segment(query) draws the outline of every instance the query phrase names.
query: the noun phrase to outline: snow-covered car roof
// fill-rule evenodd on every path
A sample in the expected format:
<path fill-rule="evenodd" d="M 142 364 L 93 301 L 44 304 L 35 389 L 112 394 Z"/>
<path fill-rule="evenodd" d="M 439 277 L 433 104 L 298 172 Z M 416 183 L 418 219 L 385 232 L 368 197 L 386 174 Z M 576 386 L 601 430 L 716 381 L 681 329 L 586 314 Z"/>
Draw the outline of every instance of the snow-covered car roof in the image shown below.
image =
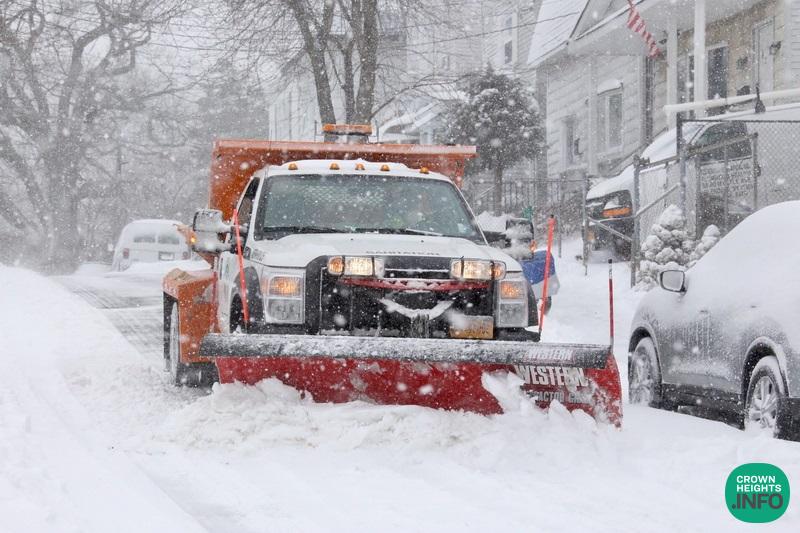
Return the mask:
<path fill-rule="evenodd" d="M 140 220 L 135 220 L 127 224 L 124 228 L 131 228 L 148 226 L 153 227 L 170 228 L 183 223 L 177 220 L 163 219 L 138 219 Z"/>
<path fill-rule="evenodd" d="M 410 168 L 404 164 L 392 162 L 372 162 L 361 159 L 349 160 L 341 160 L 321 159 L 319 160 L 303 160 L 288 162 L 279 166 L 270 166 L 259 172 L 262 176 L 309 174 L 334 174 L 349 175 L 368 174 L 372 175 L 379 174 L 388 176 L 411 177 L 451 182 L 452 180 L 446 176 L 432 171 L 426 171 Z M 383 170 L 387 165 L 389 170 Z"/>

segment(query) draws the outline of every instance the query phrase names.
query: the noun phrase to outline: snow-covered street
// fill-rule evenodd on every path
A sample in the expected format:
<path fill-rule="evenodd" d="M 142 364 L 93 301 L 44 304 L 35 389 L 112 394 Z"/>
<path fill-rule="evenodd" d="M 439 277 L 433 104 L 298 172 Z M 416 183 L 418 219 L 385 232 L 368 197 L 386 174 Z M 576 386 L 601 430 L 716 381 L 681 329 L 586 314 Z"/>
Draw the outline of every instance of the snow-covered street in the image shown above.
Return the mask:
<path fill-rule="evenodd" d="M 720 423 L 669 412 L 626 406 L 622 431 L 598 425 L 588 416 L 556 409 L 546 414 L 532 408 L 500 380 L 491 384 L 508 412 L 491 417 L 405 406 L 315 404 L 279 383 L 267 380 L 255 387 L 219 384 L 212 390 L 174 389 L 163 371 L 159 272 L 83 275 L 51 280 L 22 269 L 0 267 L 0 323 L 6 379 L 0 391 L 0 509 L 4 531 L 564 531 L 736 531 L 753 527 L 734 519 L 724 507 L 724 481 L 739 463 L 767 461 L 780 466 L 792 480 L 800 478 L 800 445 L 746 433 Z M 603 342 L 607 335 L 606 264 L 598 257 L 586 279 L 569 242 L 558 265 L 562 288 L 545 323 L 545 340 Z M 625 369 L 627 326 L 639 295 L 627 289 L 627 267 L 616 266 L 618 332 L 615 354 Z M 798 531 L 800 507 L 793 502 L 782 519 L 767 526 L 772 531 Z"/>

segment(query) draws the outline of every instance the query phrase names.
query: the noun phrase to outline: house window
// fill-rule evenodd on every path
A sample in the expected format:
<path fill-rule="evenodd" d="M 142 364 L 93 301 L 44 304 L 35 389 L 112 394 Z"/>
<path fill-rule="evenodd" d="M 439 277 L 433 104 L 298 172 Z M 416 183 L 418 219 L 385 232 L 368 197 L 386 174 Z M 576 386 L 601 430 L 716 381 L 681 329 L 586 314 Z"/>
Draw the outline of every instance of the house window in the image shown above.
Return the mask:
<path fill-rule="evenodd" d="M 623 122 L 622 93 L 622 89 L 616 89 L 599 95 L 598 102 L 598 115 L 599 145 L 600 151 L 605 152 L 617 150 L 622 147 L 623 135 Z"/>
<path fill-rule="evenodd" d="M 511 65 L 516 59 L 515 40 L 516 30 L 515 24 L 516 14 L 508 14 L 503 20 L 503 29 L 501 42 L 503 57 L 503 65 Z"/>
<path fill-rule="evenodd" d="M 565 166 L 571 166 L 579 162 L 581 152 L 579 144 L 579 140 L 576 134 L 576 122 L 574 117 L 569 117 L 563 120 L 563 150 Z"/>

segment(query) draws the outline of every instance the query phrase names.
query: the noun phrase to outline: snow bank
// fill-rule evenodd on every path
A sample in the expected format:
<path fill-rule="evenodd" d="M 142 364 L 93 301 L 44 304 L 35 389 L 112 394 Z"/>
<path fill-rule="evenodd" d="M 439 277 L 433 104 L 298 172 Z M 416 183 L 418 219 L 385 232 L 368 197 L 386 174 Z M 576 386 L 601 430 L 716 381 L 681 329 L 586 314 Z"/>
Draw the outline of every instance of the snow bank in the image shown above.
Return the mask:
<path fill-rule="evenodd" d="M 111 326 L 104 315 L 48 280 L 23 270 L 0 268 L 0 301 L 13 303 L 0 309 L 0 328 L 7 371 L 0 395 L 0 512 L 9 531 L 191 531 L 198 524 L 210 531 L 611 531 L 749 531 L 753 527 L 736 521 L 723 506 L 726 475 L 740 463 L 768 461 L 780 466 L 792 480 L 800 479 L 798 444 L 771 440 L 708 421 L 672 413 L 626 406 L 623 431 L 599 425 L 582 413 L 569 414 L 558 406 L 543 414 L 518 395 L 514 376 L 486 376 L 483 384 L 499 398 L 507 413 L 490 417 L 409 406 L 379 406 L 361 402 L 336 405 L 317 404 L 273 379 L 250 388 L 237 384 L 215 386 L 212 391 L 175 389 L 166 382 L 161 359 L 139 355 Z M 607 337 L 605 263 L 590 264 L 590 276 L 584 279 L 581 265 L 570 258 L 580 247 L 578 241 L 565 243 L 565 257 L 558 265 L 563 287 L 545 324 L 545 340 L 600 341 Z M 623 332 L 638 294 L 624 288 L 628 272 L 618 265 L 618 322 Z M 771 530 L 796 531 L 800 507 L 792 505 Z M 617 357 L 625 369 L 624 333 L 618 334 Z"/>
<path fill-rule="evenodd" d="M 84 354 L 98 353 L 105 357 L 125 355 L 136 357 L 129 346 L 101 315 L 51 282 L 30 272 L 0 266 L 0 326 L 4 375 L 0 399 L 0 513 L 3 517 L 2 526 L 10 531 L 199 531 L 196 522 L 171 501 L 126 457 L 115 450 L 113 441 L 97 431 L 86 410 L 70 391 L 63 372 L 66 366 L 77 363 Z"/>

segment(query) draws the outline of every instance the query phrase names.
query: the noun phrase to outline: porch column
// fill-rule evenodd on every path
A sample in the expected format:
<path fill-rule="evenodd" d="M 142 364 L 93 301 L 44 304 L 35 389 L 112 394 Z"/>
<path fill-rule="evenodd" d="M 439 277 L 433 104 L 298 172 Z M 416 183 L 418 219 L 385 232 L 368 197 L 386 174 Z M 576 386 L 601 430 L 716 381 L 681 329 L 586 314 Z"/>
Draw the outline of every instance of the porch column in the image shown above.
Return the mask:
<path fill-rule="evenodd" d="M 677 70 L 678 56 L 678 45 L 677 24 L 674 16 L 670 16 L 667 28 L 667 43 L 666 47 L 667 65 L 667 73 L 666 104 L 674 104 L 678 103 L 678 74 Z M 668 126 L 670 129 L 676 127 L 676 114 L 671 113 L 668 118 Z"/>
<path fill-rule="evenodd" d="M 597 89 L 598 84 L 596 59 L 593 54 L 589 59 L 588 95 L 588 140 L 587 144 L 588 154 L 588 172 L 594 175 L 598 174 L 597 153 L 599 149 L 598 142 L 598 134 L 599 132 L 597 102 L 598 104 Z"/>
<path fill-rule="evenodd" d="M 693 38 L 694 52 L 694 102 L 702 101 L 707 99 L 706 44 L 706 0 L 695 0 L 694 25 L 694 34 Z M 696 111 L 696 116 L 700 117 L 705 116 L 705 110 L 701 109 Z"/>

